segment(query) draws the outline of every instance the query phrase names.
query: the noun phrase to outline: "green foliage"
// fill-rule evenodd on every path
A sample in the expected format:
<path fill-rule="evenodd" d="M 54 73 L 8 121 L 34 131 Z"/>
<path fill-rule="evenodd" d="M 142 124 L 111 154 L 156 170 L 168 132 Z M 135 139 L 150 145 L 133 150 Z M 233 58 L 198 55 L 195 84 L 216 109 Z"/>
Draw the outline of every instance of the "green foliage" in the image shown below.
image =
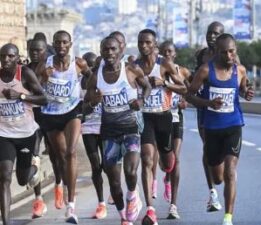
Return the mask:
<path fill-rule="evenodd" d="M 193 71 L 195 68 L 196 64 L 196 60 L 195 56 L 196 50 L 193 48 L 182 48 L 180 49 L 176 49 L 177 55 L 176 59 L 175 60 L 176 63 L 189 69 Z"/>
<path fill-rule="evenodd" d="M 237 45 L 237 49 L 241 64 L 245 66 L 248 70 L 251 70 L 253 65 L 258 65 L 256 66 L 261 67 L 261 40 L 260 40 L 249 43 L 245 42 L 238 42 Z M 196 59 L 195 55 L 196 51 L 196 48 L 182 48 L 180 49 L 176 49 L 177 53 L 177 57 L 175 61 L 178 64 L 184 66 L 193 71 L 196 65 Z"/>
<path fill-rule="evenodd" d="M 241 64 L 245 66 L 248 70 L 252 70 L 251 69 L 253 65 L 257 65 L 258 62 L 260 62 L 259 58 L 261 57 L 257 54 L 255 46 L 258 50 L 258 44 L 254 43 L 254 42 L 250 44 L 245 42 L 238 42 L 237 45 L 238 49 L 238 53 L 240 60 Z M 260 45 L 260 51 L 261 49 L 261 42 Z"/>

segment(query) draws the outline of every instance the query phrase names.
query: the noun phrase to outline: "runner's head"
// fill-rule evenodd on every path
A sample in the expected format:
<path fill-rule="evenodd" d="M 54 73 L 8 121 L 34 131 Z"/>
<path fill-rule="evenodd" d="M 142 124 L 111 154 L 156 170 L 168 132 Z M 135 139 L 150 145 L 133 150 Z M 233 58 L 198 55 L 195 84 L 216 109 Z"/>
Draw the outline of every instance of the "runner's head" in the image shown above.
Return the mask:
<path fill-rule="evenodd" d="M 114 38 L 117 39 L 120 44 L 120 48 L 123 56 L 124 54 L 124 53 L 126 46 L 126 42 L 125 37 L 123 33 L 119 31 L 115 31 L 111 33 L 110 34 L 109 36 Z"/>
<path fill-rule="evenodd" d="M 101 43 L 101 50 L 100 48 L 101 55 L 105 62 L 105 64 L 113 65 L 119 61 L 120 61 L 121 55 L 120 42 L 119 44 L 118 40 L 112 37 L 108 36 L 109 37 L 104 38 Z"/>
<path fill-rule="evenodd" d="M 9 43 L 2 46 L 0 52 L 0 60 L 2 69 L 6 71 L 11 71 L 16 67 L 19 60 L 19 50 L 16 45 Z"/>
<path fill-rule="evenodd" d="M 206 40 L 209 48 L 214 48 L 215 46 L 216 38 L 223 33 L 224 33 L 224 25 L 221 23 L 217 21 L 213 22 L 208 26 L 208 27 L 206 35 Z"/>
<path fill-rule="evenodd" d="M 97 55 L 92 52 L 89 52 L 85 53 L 82 57 L 87 63 L 88 67 L 92 68 L 91 69 L 95 67 L 96 63 Z"/>
<path fill-rule="evenodd" d="M 226 67 L 230 67 L 236 62 L 237 56 L 237 51 L 235 38 L 230 34 L 224 33 L 217 38 L 216 43 L 216 56 L 218 61 L 222 66 Z"/>
<path fill-rule="evenodd" d="M 69 54 L 69 51 L 72 45 L 71 39 L 71 35 L 66 31 L 62 30 L 58 30 L 53 36 L 53 46 L 58 57 L 63 57 Z"/>
<path fill-rule="evenodd" d="M 170 59 L 174 61 L 174 60 L 176 56 L 176 52 L 175 47 L 172 41 L 166 41 L 161 44 L 159 50 L 160 48 L 160 54 L 165 57 L 165 58 Z"/>
<path fill-rule="evenodd" d="M 40 39 L 36 39 L 38 40 L 32 40 L 30 44 L 29 51 L 29 55 L 31 62 L 33 62 L 38 63 L 38 62 L 46 59 L 47 55 L 47 45 L 45 41 Z"/>
<path fill-rule="evenodd" d="M 141 56 L 145 56 L 153 54 L 157 54 L 155 52 L 155 50 L 157 46 L 156 35 L 155 31 L 154 31 L 150 29 L 145 29 L 141 31 L 140 30 L 138 37 L 138 48 L 141 55 Z"/>

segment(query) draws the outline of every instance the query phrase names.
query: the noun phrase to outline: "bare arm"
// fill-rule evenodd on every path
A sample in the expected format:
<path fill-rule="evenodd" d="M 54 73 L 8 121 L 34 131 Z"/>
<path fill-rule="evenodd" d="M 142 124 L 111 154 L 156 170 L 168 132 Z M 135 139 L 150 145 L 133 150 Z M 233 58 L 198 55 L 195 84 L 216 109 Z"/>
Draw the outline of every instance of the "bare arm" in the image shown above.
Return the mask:
<path fill-rule="evenodd" d="M 245 100 L 250 101 L 251 101 L 254 96 L 254 92 L 253 88 L 249 83 L 248 77 L 247 76 L 245 67 L 241 65 L 238 65 L 238 69 L 239 81 L 238 83 L 240 84 L 239 89 L 240 96 L 244 98 Z"/>
<path fill-rule="evenodd" d="M 195 106 L 199 108 L 204 107 L 211 107 L 215 109 L 217 109 L 221 107 L 223 103 L 221 99 L 220 98 L 216 98 L 210 101 L 211 100 L 201 98 L 195 95 L 198 91 L 200 88 L 208 78 L 209 69 L 207 64 L 203 64 L 196 73 L 188 90 L 188 94 L 186 96 L 186 100 Z"/>
<path fill-rule="evenodd" d="M 76 58 L 77 72 L 79 74 L 81 74 L 88 77 L 89 76 L 93 73 L 92 72 L 90 68 L 88 67 L 87 63 L 84 59 L 80 58 Z"/>
<path fill-rule="evenodd" d="M 30 93 L 31 94 L 27 94 L 20 92 L 18 92 L 12 89 L 4 89 L 3 92 L 4 96 L 8 99 L 20 99 L 23 101 L 34 104 L 39 105 L 43 105 L 47 104 L 47 99 L 41 86 L 35 74 L 30 68 L 26 67 L 22 67 L 22 81 L 23 85 Z"/>
<path fill-rule="evenodd" d="M 164 59 L 162 63 L 163 66 L 165 70 L 165 73 L 169 75 L 171 79 L 174 83 L 164 82 L 164 86 L 174 92 L 178 94 L 179 94 L 183 95 L 187 93 L 187 89 L 183 81 L 184 81 L 184 78 L 179 75 L 176 67 L 174 63 L 170 60 Z"/>
<path fill-rule="evenodd" d="M 134 99 L 136 100 L 131 100 L 131 102 L 129 102 L 130 108 L 137 111 L 140 110 L 144 103 L 144 99 L 148 98 L 148 97 L 150 94 L 152 88 L 151 87 L 150 83 L 145 79 L 143 70 L 137 65 L 133 64 L 129 64 L 126 68 L 128 69 L 135 78 L 135 83 L 139 85 L 142 89 L 142 98 Z"/>

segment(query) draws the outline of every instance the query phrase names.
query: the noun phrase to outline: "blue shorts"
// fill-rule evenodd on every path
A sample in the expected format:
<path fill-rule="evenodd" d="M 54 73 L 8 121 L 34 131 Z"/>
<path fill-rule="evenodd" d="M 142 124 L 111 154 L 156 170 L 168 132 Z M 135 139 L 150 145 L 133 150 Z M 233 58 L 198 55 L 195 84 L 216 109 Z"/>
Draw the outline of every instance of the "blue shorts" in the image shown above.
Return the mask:
<path fill-rule="evenodd" d="M 125 134 L 127 135 L 122 135 L 117 137 L 111 138 L 109 138 L 105 140 L 103 140 L 103 146 L 104 154 L 103 158 L 104 160 L 104 165 L 111 166 L 122 162 L 122 158 L 124 157 L 126 153 L 131 152 L 135 152 L 139 153 L 140 151 L 140 135 L 138 134 Z"/>

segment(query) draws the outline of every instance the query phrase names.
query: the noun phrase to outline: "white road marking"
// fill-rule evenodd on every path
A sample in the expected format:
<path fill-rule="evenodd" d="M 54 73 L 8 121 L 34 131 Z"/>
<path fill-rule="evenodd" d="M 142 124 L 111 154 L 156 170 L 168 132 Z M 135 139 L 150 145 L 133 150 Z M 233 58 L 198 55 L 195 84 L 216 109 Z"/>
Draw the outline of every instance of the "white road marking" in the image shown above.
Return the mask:
<path fill-rule="evenodd" d="M 254 147 L 257 145 L 255 143 L 249 142 L 245 140 L 244 141 L 243 139 L 242 144 L 248 147 Z"/>
<path fill-rule="evenodd" d="M 255 150 L 261 151 L 261 147 L 260 147 Z"/>

